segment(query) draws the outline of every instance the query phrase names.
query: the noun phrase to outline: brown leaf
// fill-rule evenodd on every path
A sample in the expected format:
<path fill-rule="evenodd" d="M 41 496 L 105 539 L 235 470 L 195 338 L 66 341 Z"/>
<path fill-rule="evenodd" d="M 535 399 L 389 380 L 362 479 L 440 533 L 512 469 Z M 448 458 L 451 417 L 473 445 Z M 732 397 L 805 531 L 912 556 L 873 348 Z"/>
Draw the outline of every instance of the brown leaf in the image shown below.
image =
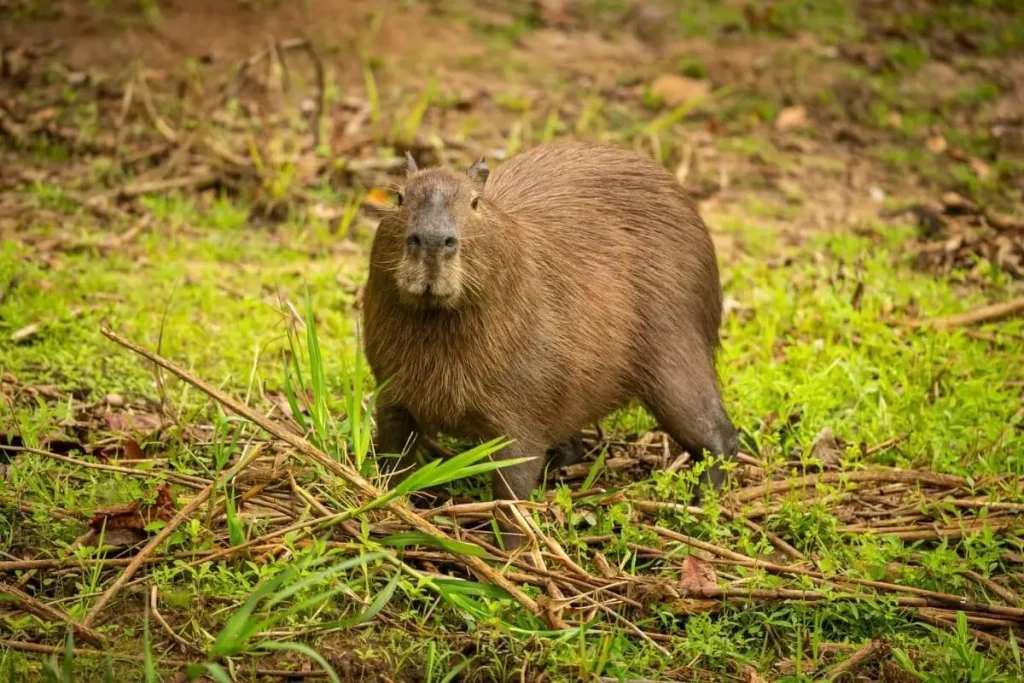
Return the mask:
<path fill-rule="evenodd" d="M 136 440 L 132 439 L 126 439 L 121 442 L 102 449 L 98 455 L 104 458 L 127 460 L 142 460 L 146 458 L 146 454 Z"/>
<path fill-rule="evenodd" d="M 88 523 L 90 527 L 96 530 L 105 528 L 108 532 L 114 529 L 130 529 L 143 530 L 152 522 L 158 520 L 168 522 L 176 510 L 176 506 L 168 484 L 163 484 L 156 491 L 155 502 L 149 503 L 138 500 L 125 504 L 100 508 L 94 511 L 94 516 Z"/>
<path fill-rule="evenodd" d="M 129 433 L 152 434 L 159 430 L 163 424 L 163 420 L 160 415 L 152 413 L 108 413 L 104 415 L 104 420 L 109 431 L 120 434 Z"/>
<path fill-rule="evenodd" d="M 837 439 L 829 427 L 826 427 L 821 430 L 812 447 L 810 457 L 821 462 L 824 467 L 829 468 L 834 468 L 839 466 L 843 453 Z"/>
<path fill-rule="evenodd" d="M 775 123 L 777 129 L 781 131 L 791 130 L 805 126 L 807 121 L 807 111 L 805 107 L 801 106 L 793 106 L 782 109 L 779 113 Z"/>
<path fill-rule="evenodd" d="M 709 86 L 707 82 L 672 74 L 662 74 L 655 79 L 651 86 L 651 94 L 661 98 L 668 106 L 676 107 L 686 102 L 703 99 L 709 93 Z"/>
<path fill-rule="evenodd" d="M 565 27 L 572 26 L 578 23 L 575 17 L 567 13 L 567 0 L 539 0 L 539 14 L 542 21 L 547 25 L 552 26 Z"/>
<path fill-rule="evenodd" d="M 963 162 L 967 162 L 969 158 L 966 152 L 962 149 L 956 146 L 950 145 L 946 152 L 948 156 L 958 161 Z"/>
<path fill-rule="evenodd" d="M 936 135 L 929 138 L 926 142 L 927 149 L 934 154 L 942 154 L 948 147 L 946 139 L 941 135 Z"/>
<path fill-rule="evenodd" d="M 968 163 L 971 169 L 980 180 L 985 180 L 989 178 L 991 174 L 991 169 L 989 165 L 978 157 L 971 157 Z"/>
<path fill-rule="evenodd" d="M 102 534 L 104 547 L 127 548 L 138 544 L 146 540 L 147 536 L 146 532 L 138 529 L 123 528 L 108 530 Z M 76 539 L 71 546 L 71 550 L 81 547 L 96 547 L 100 541 L 101 532 L 96 529 L 90 529 L 86 533 Z"/>
<path fill-rule="evenodd" d="M 679 583 L 679 587 L 686 591 L 696 591 L 717 587 L 717 578 L 715 569 L 711 564 L 700 559 L 693 555 L 689 555 L 683 560 Z"/>
<path fill-rule="evenodd" d="M 275 407 L 284 415 L 290 417 L 294 417 L 291 406 L 288 400 L 286 392 L 281 391 L 266 391 L 265 395 L 271 404 Z M 311 392 L 307 389 L 305 401 L 301 400 L 301 397 L 297 397 L 296 401 L 300 411 L 304 415 L 309 415 L 307 406 L 313 402 L 313 398 Z"/>
<path fill-rule="evenodd" d="M 774 665 L 774 669 L 780 674 L 784 676 L 793 676 L 796 672 L 796 662 L 792 659 L 784 659 L 777 661 Z M 814 662 L 810 660 L 801 660 L 801 672 L 810 672 L 815 670 L 816 666 Z M 757 679 L 762 681 L 765 679 Z"/>
<path fill-rule="evenodd" d="M 767 683 L 765 679 L 761 677 L 755 668 L 750 665 L 744 665 L 742 669 L 742 675 L 743 673 L 745 683 Z"/>
<path fill-rule="evenodd" d="M 23 327 L 11 334 L 10 340 L 14 343 L 20 343 L 34 336 L 42 327 L 42 323 L 36 322 Z"/>
<path fill-rule="evenodd" d="M 972 214 L 977 212 L 977 205 L 970 200 L 955 192 L 950 191 L 943 194 L 941 200 L 946 210 L 946 214 Z"/>

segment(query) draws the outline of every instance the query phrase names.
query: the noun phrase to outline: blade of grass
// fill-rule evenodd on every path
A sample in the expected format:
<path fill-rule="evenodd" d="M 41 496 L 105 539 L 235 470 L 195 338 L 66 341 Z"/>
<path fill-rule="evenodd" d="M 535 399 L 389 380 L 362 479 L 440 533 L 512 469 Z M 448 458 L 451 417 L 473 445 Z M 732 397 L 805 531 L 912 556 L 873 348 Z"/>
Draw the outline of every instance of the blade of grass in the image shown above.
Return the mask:
<path fill-rule="evenodd" d="M 354 617 L 333 622 L 328 624 L 325 624 L 321 627 L 327 629 L 341 628 L 342 629 L 347 628 L 367 622 L 374 618 L 386 605 L 391 599 L 398 585 L 399 580 L 401 576 L 401 571 L 396 571 L 389 582 L 382 591 L 378 593 L 367 609 Z"/>
<path fill-rule="evenodd" d="M 245 541 L 244 535 L 241 522 L 237 515 L 234 500 L 234 493 L 226 483 L 224 487 L 225 495 L 225 512 L 231 545 L 239 545 Z"/>
<path fill-rule="evenodd" d="M 65 683 L 74 683 L 73 666 L 73 661 L 74 639 L 73 631 L 69 629 L 66 636 L 65 643 L 65 647 L 63 665 L 63 677 Z"/>
<path fill-rule="evenodd" d="M 439 547 L 463 555 L 472 555 L 484 558 L 491 556 L 482 548 L 472 543 L 462 541 L 450 540 L 443 541 L 417 532 L 400 533 L 385 538 L 380 541 L 383 545 L 398 547 L 405 547 L 411 545 L 425 545 Z"/>
<path fill-rule="evenodd" d="M 593 488 L 593 486 L 604 465 L 608 450 L 607 443 L 602 448 L 601 452 L 591 468 L 580 490 L 587 491 Z"/>
<path fill-rule="evenodd" d="M 150 605 L 148 599 L 144 604 L 143 639 L 143 643 L 144 671 L 146 683 L 156 683 L 157 677 L 153 656 L 151 627 L 150 620 Z"/>

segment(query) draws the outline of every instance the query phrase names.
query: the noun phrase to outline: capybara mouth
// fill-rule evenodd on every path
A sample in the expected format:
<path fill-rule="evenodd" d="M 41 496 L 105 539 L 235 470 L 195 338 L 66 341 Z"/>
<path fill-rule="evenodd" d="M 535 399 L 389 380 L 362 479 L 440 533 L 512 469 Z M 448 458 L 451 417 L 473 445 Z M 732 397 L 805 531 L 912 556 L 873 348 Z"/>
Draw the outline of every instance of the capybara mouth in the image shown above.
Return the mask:
<path fill-rule="evenodd" d="M 430 273 L 424 264 L 409 264 L 399 275 L 397 283 L 406 303 L 419 306 L 432 307 L 451 307 L 459 297 L 460 292 L 458 272 L 447 268 L 442 269 L 440 273 Z"/>
<path fill-rule="evenodd" d="M 432 282 L 414 281 L 406 284 L 401 290 L 407 303 L 430 308 L 439 307 L 451 307 L 458 298 L 458 290 L 448 283 L 436 281 Z"/>

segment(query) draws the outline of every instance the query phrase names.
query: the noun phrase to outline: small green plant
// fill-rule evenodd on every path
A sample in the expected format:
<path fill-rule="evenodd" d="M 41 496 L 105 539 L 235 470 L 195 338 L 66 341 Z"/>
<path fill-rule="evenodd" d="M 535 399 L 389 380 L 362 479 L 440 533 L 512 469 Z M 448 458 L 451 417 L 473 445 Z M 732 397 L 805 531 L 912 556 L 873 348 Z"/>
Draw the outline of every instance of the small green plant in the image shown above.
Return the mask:
<path fill-rule="evenodd" d="M 924 683 L 1008 683 L 1021 680 L 1024 670 L 1021 666 L 1019 650 L 1014 639 L 1012 647 L 1016 671 L 1011 673 L 1002 668 L 998 662 L 987 657 L 977 649 L 977 641 L 971 633 L 964 612 L 957 612 L 956 628 L 951 632 L 928 625 L 924 625 L 944 645 L 927 653 L 923 659 L 929 664 L 920 666 L 903 649 L 896 649 L 893 653 L 895 659 L 903 669 Z"/>
<path fill-rule="evenodd" d="M 684 56 L 679 63 L 679 69 L 680 73 L 688 77 L 696 79 L 702 79 L 707 78 L 708 74 L 707 68 L 703 60 L 696 56 Z"/>
<path fill-rule="evenodd" d="M 313 574 L 302 576 L 305 571 L 315 569 L 333 559 L 332 554 L 315 559 L 307 554 L 293 565 L 287 567 L 272 579 L 264 583 L 235 611 L 221 630 L 209 651 L 210 661 L 189 667 L 189 673 L 194 676 L 205 672 L 219 681 L 232 681 L 222 662 L 251 649 L 292 651 L 308 656 L 320 665 L 333 683 L 339 683 L 339 677 L 323 657 L 306 645 L 292 641 L 256 640 L 259 635 L 281 621 L 314 609 L 348 589 L 341 587 L 319 592 L 300 600 L 291 601 L 308 588 L 312 588 L 350 569 L 367 565 L 381 559 L 383 553 L 366 553 L 332 565 Z M 384 604 L 373 603 L 368 610 L 354 618 L 331 625 L 336 628 L 344 628 L 373 616 L 370 610 L 380 611 Z M 269 613 L 261 618 L 257 616 L 257 610 Z"/>

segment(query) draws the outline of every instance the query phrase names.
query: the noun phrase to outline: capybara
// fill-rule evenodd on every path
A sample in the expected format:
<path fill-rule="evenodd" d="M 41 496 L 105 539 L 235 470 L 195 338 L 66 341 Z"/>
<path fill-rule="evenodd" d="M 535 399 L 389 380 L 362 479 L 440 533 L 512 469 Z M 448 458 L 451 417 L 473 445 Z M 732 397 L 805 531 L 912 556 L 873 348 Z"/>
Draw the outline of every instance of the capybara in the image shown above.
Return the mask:
<path fill-rule="evenodd" d="M 497 457 L 533 459 L 494 472 L 494 498 L 527 499 L 542 474 L 548 451 L 576 451 L 581 428 L 638 399 L 680 445 L 694 456 L 736 456 L 737 433 L 723 406 L 715 365 L 723 300 L 714 247 L 703 220 L 677 180 L 655 162 L 617 146 L 565 141 L 543 145 L 509 159 L 491 173 L 482 159 L 462 174 L 446 168 L 418 169 L 410 156 L 408 177 L 393 209 L 382 218 L 372 245 L 369 276 L 363 299 L 365 350 L 376 380 L 386 383 L 376 402 L 377 453 L 404 454 L 399 469 L 416 466 L 412 450 L 417 435 L 489 438 L 503 435 L 513 441 Z M 724 473 L 717 464 L 704 471 L 701 482 L 720 487 Z"/>

